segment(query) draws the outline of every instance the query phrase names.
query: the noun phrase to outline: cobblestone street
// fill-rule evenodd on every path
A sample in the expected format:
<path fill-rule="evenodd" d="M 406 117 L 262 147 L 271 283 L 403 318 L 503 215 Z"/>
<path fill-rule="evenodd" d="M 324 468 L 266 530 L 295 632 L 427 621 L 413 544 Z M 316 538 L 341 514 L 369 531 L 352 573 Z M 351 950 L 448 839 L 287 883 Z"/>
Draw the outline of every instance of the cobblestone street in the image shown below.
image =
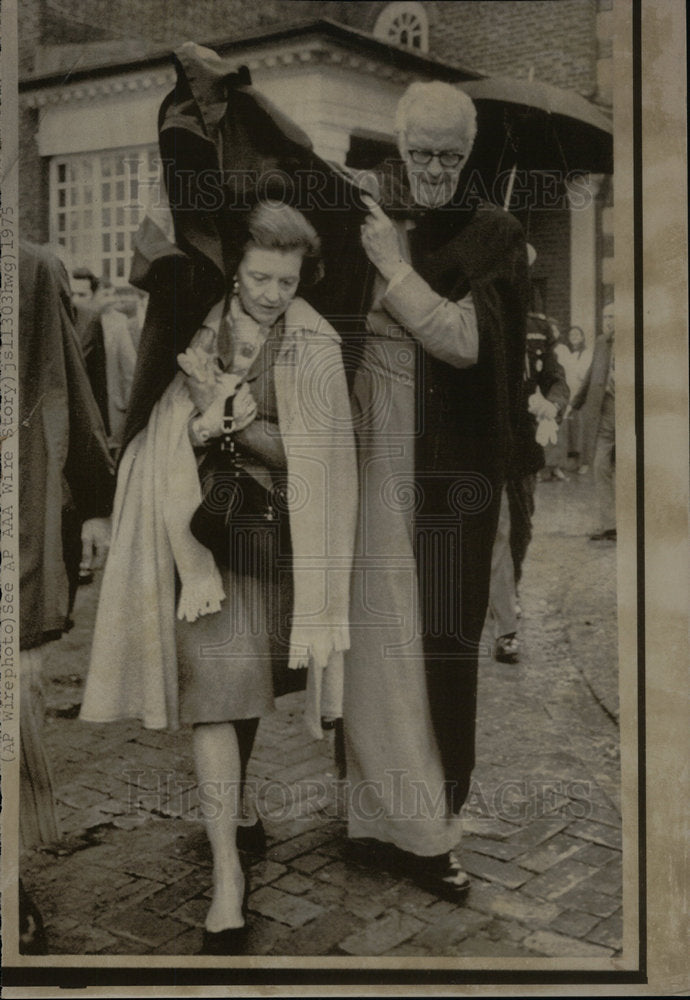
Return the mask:
<path fill-rule="evenodd" d="M 592 476 L 571 475 L 569 481 L 539 483 L 534 535 L 520 592 L 522 653 L 519 665 L 499 664 L 486 654 L 480 664 L 476 773 L 466 810 L 461 858 L 473 881 L 466 902 L 460 906 L 439 899 L 400 876 L 360 866 L 348 852 L 331 741 L 311 742 L 301 721 L 301 693 L 284 696 L 275 715 L 262 721 L 250 769 L 268 836 L 267 854 L 251 859 L 249 954 L 295 956 L 398 956 L 565 957 L 595 961 L 617 954 L 621 947 L 621 836 L 615 599 L 616 545 L 588 542 L 593 502 Z M 51 649 L 45 671 L 49 710 L 45 734 L 54 770 L 65 841 L 24 855 L 21 877 L 45 919 L 51 955 L 193 955 L 198 951 L 210 895 L 211 858 L 199 813 L 189 734 L 148 731 L 133 723 L 92 726 L 77 719 L 97 594 L 96 584 L 79 590 L 75 629 Z"/>

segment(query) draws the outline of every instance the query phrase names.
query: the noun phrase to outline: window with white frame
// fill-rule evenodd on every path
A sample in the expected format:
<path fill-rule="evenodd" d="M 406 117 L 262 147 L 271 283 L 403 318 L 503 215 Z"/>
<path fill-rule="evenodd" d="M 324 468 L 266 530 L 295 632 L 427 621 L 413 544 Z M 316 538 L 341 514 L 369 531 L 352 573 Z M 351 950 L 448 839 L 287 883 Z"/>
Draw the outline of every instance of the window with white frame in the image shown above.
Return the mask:
<path fill-rule="evenodd" d="M 108 279 L 116 285 L 126 285 L 130 268 L 134 237 L 147 206 L 157 190 L 160 182 L 159 153 L 156 145 L 53 157 L 51 162 L 50 185 L 50 238 L 53 243 L 64 248 L 72 267 L 87 266 L 98 276 Z"/>
<path fill-rule="evenodd" d="M 374 27 L 374 35 L 379 38 L 391 43 L 408 47 L 423 52 L 427 52 L 429 43 L 428 36 L 428 17 L 421 2 L 408 2 L 402 1 L 390 3 L 381 11 Z"/>

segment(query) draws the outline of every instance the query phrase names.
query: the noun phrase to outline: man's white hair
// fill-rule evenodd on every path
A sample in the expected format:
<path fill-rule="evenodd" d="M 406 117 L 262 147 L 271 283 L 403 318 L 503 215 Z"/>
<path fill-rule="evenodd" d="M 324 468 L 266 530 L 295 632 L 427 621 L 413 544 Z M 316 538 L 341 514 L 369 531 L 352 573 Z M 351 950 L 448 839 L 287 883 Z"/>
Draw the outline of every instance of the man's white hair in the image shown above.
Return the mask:
<path fill-rule="evenodd" d="M 399 100 L 396 111 L 395 124 L 399 147 L 403 152 L 406 145 L 405 139 L 411 125 L 431 129 L 437 128 L 456 131 L 458 138 L 466 147 L 468 156 L 476 135 L 476 108 L 470 97 L 462 91 L 444 82 L 413 82 Z"/>

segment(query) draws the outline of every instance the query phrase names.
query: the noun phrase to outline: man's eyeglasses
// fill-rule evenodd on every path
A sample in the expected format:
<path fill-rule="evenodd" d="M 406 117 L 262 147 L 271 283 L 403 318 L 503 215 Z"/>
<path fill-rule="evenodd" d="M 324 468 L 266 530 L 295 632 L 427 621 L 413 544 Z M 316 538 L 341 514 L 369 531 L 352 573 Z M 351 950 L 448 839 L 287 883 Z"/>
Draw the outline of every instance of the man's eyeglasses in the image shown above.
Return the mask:
<path fill-rule="evenodd" d="M 458 166 L 465 157 L 464 154 L 452 151 L 437 151 L 414 149 L 408 150 L 411 160 L 417 165 L 424 166 L 429 165 L 434 158 L 438 158 L 440 165 L 445 168 L 453 168 Z"/>

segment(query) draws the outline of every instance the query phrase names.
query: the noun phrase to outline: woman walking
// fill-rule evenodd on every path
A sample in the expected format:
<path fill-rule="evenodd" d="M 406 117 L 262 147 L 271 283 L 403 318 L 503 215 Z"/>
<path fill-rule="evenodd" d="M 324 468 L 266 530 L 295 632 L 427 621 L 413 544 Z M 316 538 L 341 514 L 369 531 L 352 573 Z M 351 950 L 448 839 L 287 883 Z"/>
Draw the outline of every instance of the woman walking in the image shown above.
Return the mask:
<path fill-rule="evenodd" d="M 197 778 L 210 806 L 204 819 L 213 855 L 213 895 L 206 919 L 203 954 L 231 954 L 243 950 L 248 888 L 235 840 L 242 813 L 240 786 L 259 718 L 273 709 L 272 673 L 281 663 L 293 668 L 309 666 L 308 715 L 313 733 L 320 733 L 320 714 L 340 714 L 342 652 L 348 645 L 347 606 L 355 521 L 356 472 L 349 406 L 338 335 L 318 313 L 296 294 L 301 284 L 318 273 L 319 240 L 311 224 L 295 208 L 274 203 L 259 203 L 249 216 L 246 242 L 231 288 L 209 311 L 186 351 L 178 356 L 180 370 L 151 411 L 146 427 L 129 443 L 120 466 L 111 553 L 104 577 L 82 717 L 86 722 L 138 717 L 151 728 L 191 724 Z M 234 444 L 243 473 L 276 498 L 269 517 L 287 518 L 267 565 L 240 564 L 220 559 L 194 537 L 190 526 L 202 496 L 198 466 L 226 431 L 230 406 Z M 278 477 L 285 481 L 282 500 L 273 492 Z"/>

